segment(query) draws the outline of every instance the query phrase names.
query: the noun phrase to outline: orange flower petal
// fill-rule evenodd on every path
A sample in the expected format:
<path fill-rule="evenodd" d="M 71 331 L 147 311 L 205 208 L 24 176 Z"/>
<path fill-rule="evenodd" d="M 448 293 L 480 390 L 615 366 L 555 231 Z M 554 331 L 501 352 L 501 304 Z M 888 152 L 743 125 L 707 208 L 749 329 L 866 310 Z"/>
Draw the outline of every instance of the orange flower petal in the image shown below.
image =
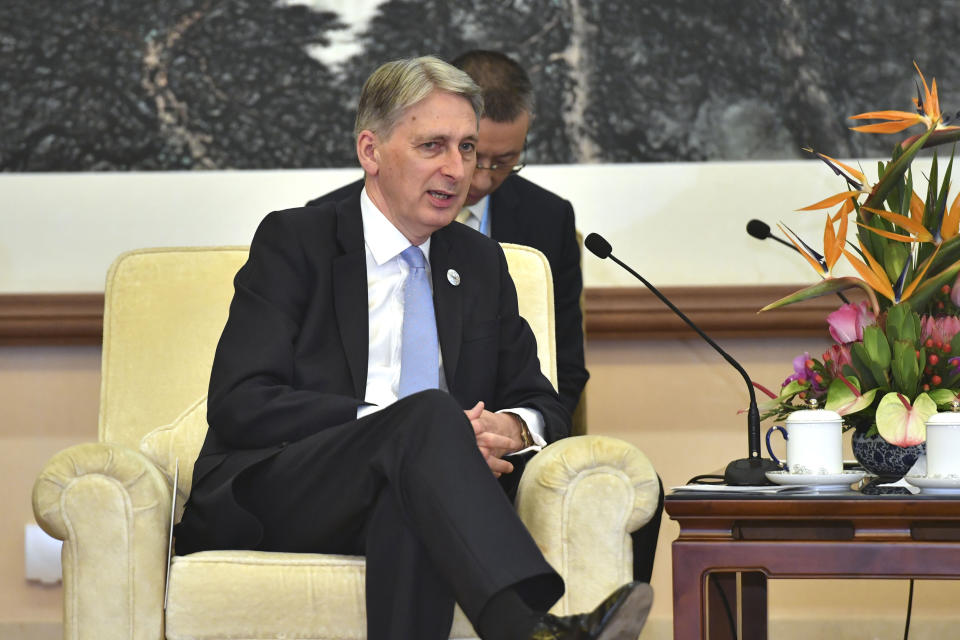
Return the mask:
<path fill-rule="evenodd" d="M 880 277 L 858 258 L 844 248 L 843 252 L 848 261 L 858 272 L 864 281 L 872 288 L 894 302 L 893 289 L 884 273 Z M 871 262 L 875 263 L 872 257 L 861 245 L 861 249 Z"/>
<path fill-rule="evenodd" d="M 897 110 L 883 110 L 867 112 L 851 116 L 848 118 L 857 120 L 864 119 L 897 120 L 908 120 L 914 122 L 919 122 L 922 118 L 916 113 Z"/>
<path fill-rule="evenodd" d="M 915 237 L 895 233 L 875 228 L 865 224 L 857 222 L 858 225 L 878 235 L 897 241 L 909 243 L 921 241 L 920 239 Z"/>
<path fill-rule="evenodd" d="M 896 122 L 879 123 L 868 125 L 854 127 L 850 127 L 851 130 L 860 132 L 873 133 L 897 133 L 923 121 L 918 119 L 911 122 L 900 121 Z"/>
<path fill-rule="evenodd" d="M 823 242 L 824 250 L 824 258 L 829 272 L 841 254 L 841 248 L 836 247 L 836 234 L 830 216 L 827 216 L 824 232 L 824 238 Z"/>
<path fill-rule="evenodd" d="M 922 223 L 922 220 L 925 209 L 925 205 L 922 199 L 914 192 L 911 194 L 911 200 L 910 207 L 911 217 L 915 222 Z"/>
<path fill-rule="evenodd" d="M 863 209 L 879 216 L 903 228 L 915 236 L 919 240 L 925 242 L 930 242 L 934 239 L 931 233 L 921 224 L 912 219 L 896 213 L 888 211 L 867 207 L 863 207 Z M 880 230 L 871 228 L 871 230 L 884 235 Z"/>
<path fill-rule="evenodd" d="M 856 199 L 862 192 L 849 191 L 836 194 L 809 206 L 798 209 L 798 211 L 815 210 L 831 207 L 843 201 Z"/>
<path fill-rule="evenodd" d="M 854 209 L 854 199 L 849 199 L 844 202 L 831 219 L 832 221 L 836 221 L 837 219 L 846 218 L 849 213 Z"/>
<path fill-rule="evenodd" d="M 956 236 L 960 231 L 960 193 L 958 193 L 949 209 L 945 214 L 941 227 L 941 237 L 946 240 Z"/>

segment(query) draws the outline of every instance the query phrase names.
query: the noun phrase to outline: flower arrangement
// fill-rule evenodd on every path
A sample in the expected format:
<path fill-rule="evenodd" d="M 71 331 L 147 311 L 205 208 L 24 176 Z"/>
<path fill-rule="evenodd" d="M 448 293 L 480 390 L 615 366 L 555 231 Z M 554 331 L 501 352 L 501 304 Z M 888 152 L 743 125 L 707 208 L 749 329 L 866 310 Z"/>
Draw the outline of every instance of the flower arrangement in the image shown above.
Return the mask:
<path fill-rule="evenodd" d="M 761 417 L 781 420 L 814 397 L 822 407 L 841 414 L 846 424 L 869 436 L 877 432 L 887 442 L 904 448 L 925 441 L 925 421 L 941 407 L 950 406 L 960 388 L 960 194 L 948 203 L 953 161 L 953 150 L 941 179 L 938 158 L 934 150 L 923 197 L 916 192 L 912 162 L 922 149 L 960 140 L 960 111 L 953 118 L 941 112 L 935 78 L 929 86 L 915 63 L 919 79 L 914 112 L 888 110 L 860 113 L 850 119 L 878 121 L 851 128 L 859 132 L 893 134 L 921 124 L 925 130 L 896 144 L 889 162 L 879 162 L 876 183 L 870 184 L 863 172 L 812 149 L 807 149 L 845 181 L 847 189 L 800 210 L 807 211 L 837 210 L 827 213 L 821 254 L 783 224 L 780 228 L 822 280 L 765 307 L 763 311 L 824 295 L 859 289 L 865 301 L 844 304 L 826 318 L 834 344 L 818 358 L 804 352 L 793 361 L 794 372 L 784 382 L 777 395 L 757 384 L 771 399 L 761 405 Z M 842 257 L 860 277 L 836 276 L 832 272 Z M 855 229 L 854 241 L 847 238 L 850 228 Z"/>

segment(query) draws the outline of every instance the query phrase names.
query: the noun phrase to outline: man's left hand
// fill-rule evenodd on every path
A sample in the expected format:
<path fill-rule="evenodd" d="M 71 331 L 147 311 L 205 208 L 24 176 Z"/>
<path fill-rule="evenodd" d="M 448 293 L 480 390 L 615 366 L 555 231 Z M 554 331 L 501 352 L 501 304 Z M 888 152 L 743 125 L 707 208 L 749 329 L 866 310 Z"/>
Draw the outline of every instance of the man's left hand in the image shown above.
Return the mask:
<path fill-rule="evenodd" d="M 485 409 L 482 401 L 465 412 L 473 427 L 477 440 L 478 447 L 487 454 L 495 458 L 499 458 L 519 450 L 523 447 L 521 432 L 522 428 L 518 419 L 506 413 L 494 413 Z"/>

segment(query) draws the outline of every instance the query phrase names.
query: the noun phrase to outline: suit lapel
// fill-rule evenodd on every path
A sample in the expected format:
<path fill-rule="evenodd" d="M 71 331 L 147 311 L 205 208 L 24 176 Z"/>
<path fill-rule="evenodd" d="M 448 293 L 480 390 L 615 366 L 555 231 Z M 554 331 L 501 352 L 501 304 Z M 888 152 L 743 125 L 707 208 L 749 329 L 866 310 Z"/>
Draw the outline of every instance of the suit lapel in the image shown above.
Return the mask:
<path fill-rule="evenodd" d="M 443 228 L 432 235 L 430 257 L 438 338 L 443 359 L 444 370 L 448 386 L 453 383 L 458 361 L 462 334 L 462 300 L 461 287 L 452 285 L 448 276 L 450 269 L 460 272 L 453 260 L 453 252 Z"/>
<path fill-rule="evenodd" d="M 359 204 L 359 195 L 351 198 L 348 203 L 337 204 L 337 238 L 343 253 L 332 259 L 333 299 L 336 318 L 357 398 L 364 399 L 366 389 L 369 343 L 366 267 L 362 221 Z"/>

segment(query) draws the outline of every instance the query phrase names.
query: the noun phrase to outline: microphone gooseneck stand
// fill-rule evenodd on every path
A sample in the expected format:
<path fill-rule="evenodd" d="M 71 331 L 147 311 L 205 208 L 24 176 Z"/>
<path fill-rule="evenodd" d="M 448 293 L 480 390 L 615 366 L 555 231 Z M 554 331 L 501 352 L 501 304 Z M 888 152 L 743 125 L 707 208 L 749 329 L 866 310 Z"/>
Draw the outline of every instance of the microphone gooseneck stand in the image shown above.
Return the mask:
<path fill-rule="evenodd" d="M 640 281 L 690 327 L 697 333 L 742 375 L 747 385 L 750 401 L 748 412 L 748 457 L 732 461 L 727 466 L 724 473 L 724 480 L 728 485 L 753 486 L 772 484 L 766 477 L 766 472 L 779 470 L 779 466 L 771 460 L 760 456 L 760 417 L 754 387 L 748 375 L 741 365 L 720 347 L 655 287 L 639 274 L 612 254 L 612 247 L 603 237 L 595 233 L 590 233 L 583 242 L 587 249 L 601 259 L 610 258 L 616 263 Z"/>

